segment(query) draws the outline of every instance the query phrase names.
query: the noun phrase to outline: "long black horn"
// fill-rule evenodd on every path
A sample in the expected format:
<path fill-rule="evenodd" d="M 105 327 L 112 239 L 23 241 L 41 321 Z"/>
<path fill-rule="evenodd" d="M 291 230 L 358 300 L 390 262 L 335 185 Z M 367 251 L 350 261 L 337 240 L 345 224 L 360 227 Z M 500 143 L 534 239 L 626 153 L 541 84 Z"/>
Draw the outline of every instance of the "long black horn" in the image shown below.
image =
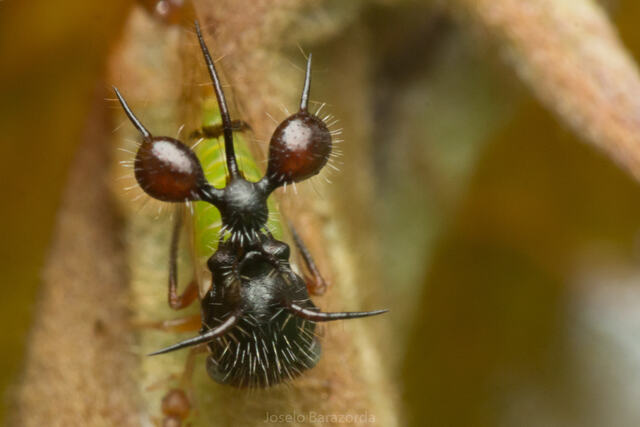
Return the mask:
<path fill-rule="evenodd" d="M 308 106 L 308 102 L 310 89 L 311 77 L 311 73 L 312 55 L 313 54 L 309 53 L 307 60 L 305 79 L 302 93 L 300 107 L 300 111 L 306 111 Z"/>
<path fill-rule="evenodd" d="M 151 136 L 150 132 L 146 129 L 132 111 L 118 90 L 114 85 L 113 88 L 119 101 L 123 108 L 126 114 L 132 123 L 139 131 L 145 139 L 149 139 Z"/>
<path fill-rule="evenodd" d="M 204 333 L 196 337 L 192 338 L 154 352 L 147 355 L 152 356 L 162 354 L 208 342 L 229 332 L 236 324 L 239 318 L 239 313 L 234 313 L 219 326 Z"/>
<path fill-rule="evenodd" d="M 377 315 L 390 311 L 387 309 L 362 312 L 324 312 L 311 310 L 294 303 L 288 303 L 285 307 L 296 316 L 304 319 L 316 322 L 321 322 L 337 320 L 359 318 Z"/>
<path fill-rule="evenodd" d="M 223 132 L 225 143 L 225 151 L 227 166 L 232 179 L 239 176 L 239 171 L 236 159 L 233 141 L 233 129 L 225 98 L 217 72 L 212 59 L 201 32 L 198 21 L 196 19 L 195 27 L 203 55 L 207 64 L 208 70 L 212 80 L 221 115 L 223 127 Z"/>

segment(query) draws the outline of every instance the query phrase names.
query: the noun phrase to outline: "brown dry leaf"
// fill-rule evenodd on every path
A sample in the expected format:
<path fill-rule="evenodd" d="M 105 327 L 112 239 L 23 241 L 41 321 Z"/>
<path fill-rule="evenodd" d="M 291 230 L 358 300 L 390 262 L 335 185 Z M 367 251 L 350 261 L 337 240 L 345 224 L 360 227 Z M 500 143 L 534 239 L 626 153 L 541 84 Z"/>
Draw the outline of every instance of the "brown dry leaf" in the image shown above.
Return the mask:
<path fill-rule="evenodd" d="M 529 85 L 543 103 L 586 140 L 597 146 L 640 181 L 640 80 L 637 67 L 621 42 L 613 25 L 600 5 L 593 0 L 457 0 L 455 6 L 495 40 L 522 79 Z"/>

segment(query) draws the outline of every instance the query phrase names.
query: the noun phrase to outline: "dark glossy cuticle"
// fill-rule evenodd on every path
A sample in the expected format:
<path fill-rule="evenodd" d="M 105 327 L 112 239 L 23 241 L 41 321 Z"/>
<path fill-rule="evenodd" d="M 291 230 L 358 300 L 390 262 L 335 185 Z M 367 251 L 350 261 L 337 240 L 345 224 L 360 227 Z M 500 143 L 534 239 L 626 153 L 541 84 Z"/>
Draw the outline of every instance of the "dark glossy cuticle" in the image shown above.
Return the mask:
<path fill-rule="evenodd" d="M 143 140 L 137 154 L 134 165 L 135 177 L 141 187 L 150 195 L 159 200 L 171 202 L 181 202 L 191 200 L 198 200 L 200 192 L 207 184 L 202 168 L 198 159 L 191 149 L 178 140 L 167 137 L 154 137 Z"/>
<path fill-rule="evenodd" d="M 320 118 L 305 111 L 301 111 L 284 120 L 274 132 L 270 144 L 267 176 L 281 183 L 299 182 L 318 174 L 327 162 L 332 148 L 331 135 L 326 125 Z"/>

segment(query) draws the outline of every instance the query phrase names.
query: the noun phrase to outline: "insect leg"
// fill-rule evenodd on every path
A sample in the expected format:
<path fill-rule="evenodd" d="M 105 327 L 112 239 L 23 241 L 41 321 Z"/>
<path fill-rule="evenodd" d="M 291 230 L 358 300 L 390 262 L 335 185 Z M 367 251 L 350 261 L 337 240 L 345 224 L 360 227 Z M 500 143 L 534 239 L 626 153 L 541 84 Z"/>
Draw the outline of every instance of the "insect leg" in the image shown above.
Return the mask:
<path fill-rule="evenodd" d="M 184 390 L 177 388 L 172 388 L 162 397 L 161 408 L 164 416 L 161 422 L 162 427 L 167 426 L 178 427 L 183 426 L 183 422 L 189 415 L 191 407 L 190 400 Z"/>
<path fill-rule="evenodd" d="M 177 290 L 177 267 L 178 250 L 183 216 L 182 207 L 176 208 L 176 214 L 174 222 L 174 227 L 172 232 L 169 262 L 169 273 L 168 300 L 169 306 L 173 309 L 178 310 L 188 306 L 198 297 L 198 290 L 197 281 L 194 279 L 189 283 L 182 293 L 178 295 Z"/>
<path fill-rule="evenodd" d="M 205 138 L 210 139 L 214 139 L 219 137 L 223 135 L 224 129 L 222 125 L 218 124 L 219 125 L 207 126 L 202 126 L 201 128 L 194 131 L 190 134 L 190 139 Z M 242 120 L 233 120 L 231 124 L 233 131 L 237 131 L 242 132 L 251 130 L 251 126 L 246 122 Z"/>
<path fill-rule="evenodd" d="M 199 330 L 202 325 L 201 314 L 196 314 L 174 319 L 162 320 L 164 321 L 146 322 L 138 323 L 137 326 L 144 328 L 148 328 L 160 330 L 167 332 L 187 332 Z"/>
<path fill-rule="evenodd" d="M 194 370 L 196 355 L 206 351 L 206 346 L 201 345 L 196 347 L 191 348 L 187 356 L 183 373 L 181 377 L 179 387 L 170 389 L 164 396 L 162 400 L 161 406 L 164 417 L 162 426 L 182 426 L 184 421 L 189 417 L 191 408 L 192 394 L 192 381 Z"/>
<path fill-rule="evenodd" d="M 314 295 L 321 295 L 325 293 L 327 288 L 327 282 L 325 281 L 316 265 L 310 252 L 307 248 L 291 222 L 288 223 L 294 242 L 300 253 L 312 277 L 305 275 L 305 281 L 307 286 L 308 292 Z"/>
<path fill-rule="evenodd" d="M 190 349 L 187 355 L 184 371 L 182 375 L 180 383 L 182 387 L 186 389 L 190 389 L 194 371 L 195 365 L 195 359 L 198 354 L 207 352 L 207 345 L 198 345 Z"/>

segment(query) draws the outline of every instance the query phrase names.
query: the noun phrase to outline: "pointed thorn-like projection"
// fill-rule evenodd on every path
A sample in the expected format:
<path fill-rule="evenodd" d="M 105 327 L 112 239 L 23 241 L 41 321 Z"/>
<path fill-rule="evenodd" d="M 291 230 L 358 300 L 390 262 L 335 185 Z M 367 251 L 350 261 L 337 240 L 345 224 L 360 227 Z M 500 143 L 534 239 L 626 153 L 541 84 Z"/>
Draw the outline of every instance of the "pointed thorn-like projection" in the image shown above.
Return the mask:
<path fill-rule="evenodd" d="M 225 151 L 227 167 L 232 180 L 239 176 L 239 172 L 233 142 L 233 128 L 222 87 L 214 64 L 206 44 L 202 35 L 198 21 L 196 19 L 195 24 L 195 28 L 204 58 L 207 64 L 208 70 L 213 84 L 221 115 L 223 127 L 223 132 L 225 143 Z"/>
<path fill-rule="evenodd" d="M 269 159 L 267 171 L 265 178 L 269 183 L 270 191 L 287 183 L 302 181 L 318 174 L 328 161 L 332 147 L 331 135 L 329 129 L 322 119 L 308 112 L 311 79 L 312 53 L 310 53 L 307 59 L 306 73 L 300 103 L 300 111 L 287 118 L 277 127 L 272 136 L 269 151 Z"/>
<path fill-rule="evenodd" d="M 309 53 L 307 60 L 305 79 L 302 94 L 301 96 L 300 111 L 307 111 L 309 97 L 311 78 L 312 55 L 313 54 Z"/>
<path fill-rule="evenodd" d="M 325 312 L 317 311 L 305 308 L 297 304 L 291 302 L 285 305 L 289 311 L 296 316 L 310 321 L 319 322 L 332 321 L 337 320 L 358 318 L 372 316 L 382 314 L 389 311 L 388 309 L 370 311 L 366 312 Z"/>
<path fill-rule="evenodd" d="M 129 119 L 132 123 L 139 131 L 145 139 L 151 138 L 151 134 L 142 124 L 134 114 L 122 96 L 117 88 L 114 85 L 113 88 L 120 103 Z"/>
<path fill-rule="evenodd" d="M 142 189 L 153 198 L 168 202 L 178 202 L 204 200 L 214 204 L 220 200 L 220 191 L 211 186 L 206 179 L 200 163 L 194 152 L 182 142 L 174 138 L 163 136 L 154 137 L 137 118 L 116 87 L 113 88 L 128 118 L 143 136 L 143 140 L 138 149 L 134 163 L 134 172 L 136 180 Z"/>
<path fill-rule="evenodd" d="M 224 322 L 217 327 L 206 332 L 198 336 L 181 342 L 176 344 L 148 354 L 148 356 L 163 354 L 185 348 L 209 342 L 229 332 L 236 324 L 240 316 L 240 313 L 234 313 L 227 318 Z"/>

